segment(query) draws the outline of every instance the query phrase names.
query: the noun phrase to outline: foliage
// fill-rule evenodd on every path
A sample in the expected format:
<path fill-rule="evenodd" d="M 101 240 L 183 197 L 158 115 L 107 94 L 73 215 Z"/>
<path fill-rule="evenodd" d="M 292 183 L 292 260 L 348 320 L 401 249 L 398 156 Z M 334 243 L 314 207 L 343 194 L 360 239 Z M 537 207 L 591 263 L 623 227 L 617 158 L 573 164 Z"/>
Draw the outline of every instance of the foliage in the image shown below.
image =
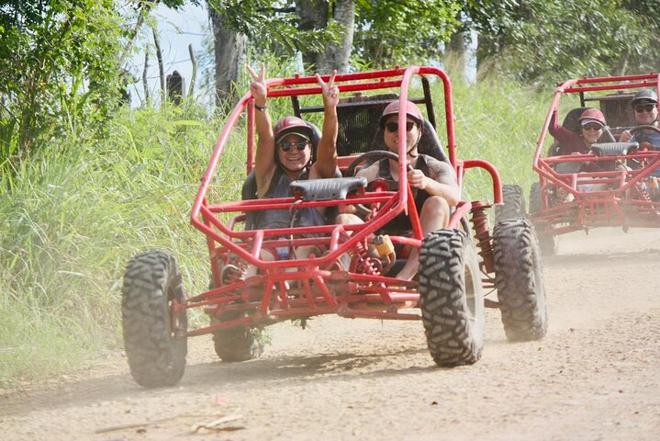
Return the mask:
<path fill-rule="evenodd" d="M 415 2 L 403 2 L 395 0 L 356 0 L 355 30 L 353 44 L 354 56 L 369 61 L 370 66 L 390 66 L 394 64 L 426 59 L 438 56 L 442 51 L 443 45 L 460 24 L 458 17 L 460 6 L 459 1 L 433 0 L 419 0 Z M 225 17 L 231 27 L 247 35 L 256 47 L 257 51 L 263 53 L 275 47 L 284 55 L 293 55 L 295 51 L 320 52 L 330 41 L 337 42 L 343 29 L 328 16 L 324 28 L 301 30 L 294 0 L 275 2 L 268 0 L 209 0 L 209 4 Z M 331 15 L 333 1 L 327 1 Z"/>
<path fill-rule="evenodd" d="M 275 48 L 282 54 L 292 55 L 297 51 L 321 51 L 328 42 L 336 40 L 337 27 L 333 26 L 322 29 L 301 30 L 298 21 L 298 17 L 295 13 L 295 6 L 292 1 L 276 2 L 269 0 L 208 0 L 209 6 L 222 16 L 228 25 L 237 31 L 246 35 L 248 39 L 256 43 L 255 47 L 260 53 L 264 54 Z"/>
<path fill-rule="evenodd" d="M 156 248 L 167 250 L 179 260 L 187 293 L 202 293 L 208 282 L 208 258 L 204 236 L 189 225 L 190 210 L 223 117 L 209 118 L 204 110 L 187 102 L 181 107 L 165 105 L 159 109 L 119 109 L 108 122 L 107 136 L 95 139 L 83 126 L 79 132 L 53 139 L 16 170 L 14 186 L 0 186 L 0 284 L 4 289 L 0 301 L 0 385 L 21 378 L 29 381 L 52 373 L 70 371 L 83 362 L 120 347 L 120 286 L 125 263 L 136 252 Z M 531 161 L 533 142 L 541 125 L 546 104 L 535 92 L 503 78 L 487 78 L 472 88 L 457 80 L 453 85 L 459 158 L 483 158 L 495 163 L 506 182 L 530 183 L 532 178 Z M 230 138 L 221 163 L 219 175 L 212 181 L 210 201 L 238 200 L 245 168 L 245 135 L 242 125 Z M 492 199 L 489 177 L 469 169 L 466 180 L 467 191 L 473 199 Z M 282 59 L 271 59 L 267 70 L 277 76 L 291 75 L 292 64 Z M 268 104 L 274 118 L 291 112 L 289 100 L 281 99 Z M 435 106 L 442 109 L 441 98 L 436 89 Z"/>
<path fill-rule="evenodd" d="M 25 158 L 44 141 L 61 135 L 66 131 L 76 131 L 80 125 L 103 120 L 116 105 L 120 87 L 120 70 L 115 58 L 119 48 L 119 19 L 112 0 L 82 0 L 20 1 L 6 1 L 0 11 L 0 75 L 3 80 L 0 85 L 0 169 L 4 172 L 17 165 L 17 160 Z"/>
<path fill-rule="evenodd" d="M 416 61 L 439 58 L 443 52 L 444 44 L 458 28 L 460 24 L 459 19 L 460 5 L 458 1 L 435 0 L 420 0 L 412 2 L 402 2 L 395 0 L 357 0 L 356 11 L 356 30 L 354 40 L 354 50 L 356 56 L 369 61 L 373 67 L 388 67 L 398 64 L 404 64 Z"/>
<path fill-rule="evenodd" d="M 573 0 L 569 2 L 557 0 L 535 0 L 527 1 L 513 0 L 480 2 L 468 0 L 463 2 L 464 10 L 470 18 L 470 22 L 479 32 L 479 62 L 495 59 L 518 78 L 528 81 L 551 79 L 556 81 L 570 77 L 627 73 L 631 70 L 642 72 L 660 70 L 660 19 L 657 0 L 637 1 L 605 0 Z"/>
<path fill-rule="evenodd" d="M 120 344 L 119 290 L 124 266 L 131 256 L 146 249 L 158 248 L 170 251 L 181 262 L 186 289 L 202 290 L 208 282 L 205 240 L 189 223 L 190 210 L 218 128 L 218 121 L 208 120 L 204 111 L 193 104 L 180 107 L 165 106 L 160 109 L 121 110 L 108 121 L 107 136 L 95 140 L 91 134 L 85 136 L 71 135 L 49 141 L 47 147 L 35 152 L 29 161 L 23 161 L 15 174 L 13 187 L 0 186 L 0 281 L 3 291 L 0 301 L 0 384 L 19 377 L 39 378 L 45 374 L 69 369 L 81 360 L 88 359 Z M 237 162 L 226 179 L 214 184 L 214 190 L 229 198 L 236 198 L 240 190 L 241 156 L 229 151 L 229 160 Z"/>

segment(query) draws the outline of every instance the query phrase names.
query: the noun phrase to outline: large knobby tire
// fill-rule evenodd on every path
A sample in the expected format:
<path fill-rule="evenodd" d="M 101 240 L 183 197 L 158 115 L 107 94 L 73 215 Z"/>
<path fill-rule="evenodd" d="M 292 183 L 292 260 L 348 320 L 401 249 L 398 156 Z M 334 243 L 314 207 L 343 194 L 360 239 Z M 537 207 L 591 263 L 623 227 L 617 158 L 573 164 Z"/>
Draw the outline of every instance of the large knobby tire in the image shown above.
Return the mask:
<path fill-rule="evenodd" d="M 241 362 L 257 358 L 263 353 L 264 347 L 261 329 L 243 326 L 218 330 L 213 333 L 214 349 L 218 357 L 225 362 Z M 211 325 L 215 324 L 228 320 L 232 320 L 243 317 L 247 313 L 238 311 L 230 311 L 222 314 L 218 317 L 211 316 Z M 215 287 L 212 277 L 209 288 L 212 289 Z"/>
<path fill-rule="evenodd" d="M 543 232 L 541 228 L 537 228 L 537 236 L 539 245 L 542 255 L 547 256 L 555 255 L 557 251 L 557 244 L 554 236 Z M 540 183 L 537 182 L 532 184 L 530 189 L 529 206 L 530 215 L 542 210 L 542 197 Z"/>
<path fill-rule="evenodd" d="M 422 317 L 429 351 L 436 364 L 443 367 L 451 367 L 475 363 L 481 356 L 484 338 L 484 299 L 476 253 L 470 240 L 464 232 L 457 230 L 440 230 L 427 235 L 423 241 L 420 251 L 419 284 Z"/>
<path fill-rule="evenodd" d="M 495 270 L 495 279 L 503 326 L 507 337 L 511 341 L 528 341 L 542 339 L 547 331 L 547 315 L 545 291 L 543 281 L 540 254 L 533 227 L 525 220 L 511 220 L 496 224 L 493 235 L 493 243 Z"/>
<path fill-rule="evenodd" d="M 252 328 L 244 326 L 237 327 L 215 331 L 213 335 L 214 349 L 219 358 L 226 362 L 240 362 L 258 358 L 263 352 L 264 347 L 261 336 L 261 330 L 257 328 Z M 220 322 L 224 320 L 234 319 L 240 317 L 242 313 L 226 313 L 220 319 L 216 318 L 211 319 L 212 324 Z"/>
<path fill-rule="evenodd" d="M 176 385 L 185 371 L 187 348 L 187 339 L 185 335 L 187 328 L 187 318 L 185 309 L 174 316 L 171 312 L 171 304 L 175 299 L 180 303 L 185 303 L 185 296 L 182 285 L 182 280 L 174 258 L 161 251 L 150 251 L 136 255 L 128 264 L 124 275 L 122 291 L 122 322 L 125 349 L 131 373 L 137 383 L 147 388 Z"/>
<path fill-rule="evenodd" d="M 503 200 L 503 204 L 495 206 L 495 218 L 497 222 L 514 219 L 523 219 L 526 215 L 525 201 L 521 187 L 517 185 L 502 185 Z"/>

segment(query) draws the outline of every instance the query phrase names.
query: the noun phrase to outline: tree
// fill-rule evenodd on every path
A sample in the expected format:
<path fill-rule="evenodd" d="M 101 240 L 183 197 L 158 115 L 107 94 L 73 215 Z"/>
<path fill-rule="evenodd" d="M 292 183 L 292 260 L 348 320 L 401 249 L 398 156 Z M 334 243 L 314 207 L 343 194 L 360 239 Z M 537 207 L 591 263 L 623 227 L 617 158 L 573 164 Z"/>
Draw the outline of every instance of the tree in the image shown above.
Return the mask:
<path fill-rule="evenodd" d="M 526 81 L 558 80 L 576 76 L 624 73 L 630 70 L 657 71 L 660 67 L 660 17 L 657 12 L 658 0 L 634 1 L 606 0 L 573 0 L 569 2 L 557 0 L 528 0 L 479 1 L 465 0 L 462 7 L 470 19 L 471 23 L 480 33 L 479 59 L 483 61 L 494 60 L 515 76 Z"/>
<path fill-rule="evenodd" d="M 292 55 L 297 51 L 301 51 L 306 65 L 319 72 L 326 73 L 336 69 L 341 72 L 348 72 L 350 57 L 361 59 L 363 64 L 380 67 L 437 56 L 442 51 L 442 45 L 459 25 L 458 16 L 461 9 L 459 1 L 435 0 L 418 0 L 414 2 L 403 2 L 396 0 L 287 0 L 276 2 L 265 0 L 208 0 L 209 8 L 223 20 L 213 19 L 214 24 L 221 24 L 223 31 L 213 33 L 221 36 L 228 30 L 245 35 L 257 53 L 273 51 L 281 55 Z M 225 56 L 216 52 L 216 64 L 225 59 L 234 60 L 234 55 Z M 220 94 L 226 93 L 228 77 L 221 84 Z M 218 66 L 219 71 L 227 67 Z"/>
<path fill-rule="evenodd" d="M 79 125 L 103 119 L 118 101 L 121 84 L 117 55 L 120 51 L 121 20 L 112 0 L 66 0 L 34 1 L 15 0 L 6 2 L 0 10 L 0 76 L 0 95 L 2 107 L 0 114 L 0 167 L 5 171 L 19 160 L 28 156 L 44 140 L 65 130 L 75 130 Z"/>
<path fill-rule="evenodd" d="M 215 80 L 216 100 L 224 100 L 233 96 L 233 84 L 238 81 L 239 74 L 239 70 L 245 62 L 245 53 L 247 40 L 245 35 L 233 29 L 228 22 L 225 16 L 221 15 L 214 8 L 209 8 L 209 13 L 212 23 L 214 39 L 215 71 Z"/>
<path fill-rule="evenodd" d="M 394 0 L 358 0 L 356 10 L 356 30 L 354 50 L 359 58 L 375 67 L 386 67 L 437 58 L 442 55 L 444 45 L 461 25 L 459 17 L 461 6 L 459 1 L 437 0 L 421 0 L 406 2 Z"/>

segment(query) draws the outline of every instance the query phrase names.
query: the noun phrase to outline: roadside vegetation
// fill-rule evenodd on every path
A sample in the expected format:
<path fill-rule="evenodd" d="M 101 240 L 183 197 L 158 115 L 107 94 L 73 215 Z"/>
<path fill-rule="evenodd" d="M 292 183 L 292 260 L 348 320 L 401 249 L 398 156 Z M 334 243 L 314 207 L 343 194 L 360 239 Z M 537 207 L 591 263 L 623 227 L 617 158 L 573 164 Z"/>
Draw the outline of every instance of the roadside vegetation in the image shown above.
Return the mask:
<path fill-rule="evenodd" d="M 190 208 L 225 116 L 248 86 L 241 74 L 245 58 L 255 65 L 265 59 L 269 77 L 294 74 L 294 54 L 299 54 L 307 71 L 364 70 L 442 60 L 452 77 L 458 157 L 490 160 L 499 169 L 504 182 L 516 182 L 526 189 L 532 182 L 531 158 L 551 92 L 557 82 L 574 76 L 658 71 L 658 20 L 653 1 L 549 0 L 490 2 L 428 0 L 417 4 L 390 1 L 316 0 L 130 0 L 24 0 L 4 2 L 0 15 L 0 185 L 0 387 L 77 369 L 107 352 L 121 349 L 120 285 L 125 263 L 139 250 L 165 248 L 179 260 L 188 293 L 198 293 L 207 286 L 209 276 L 204 236 L 189 225 Z M 214 64 L 216 74 L 206 72 L 205 82 L 215 84 L 216 109 L 210 110 L 187 98 L 177 107 L 165 99 L 146 99 L 134 109 L 127 104 L 126 87 L 136 87 L 145 72 L 131 72 L 127 60 L 144 49 L 145 67 L 151 51 L 159 58 L 157 21 L 150 15 L 159 4 L 172 8 L 203 3 L 208 5 L 212 31 L 201 64 Z M 211 192 L 219 201 L 238 200 L 245 169 L 245 129 L 242 121 L 230 140 Z M 481 72 L 477 84 L 467 85 L 449 59 L 465 51 L 470 29 L 479 32 L 478 60 Z M 482 172 L 468 170 L 464 187 L 469 199 L 492 200 L 490 178 Z M 284 104 L 268 103 L 274 117 L 291 112 Z M 442 108 L 439 88 L 434 95 L 437 110 Z M 441 139 L 445 132 L 439 117 Z"/>
<path fill-rule="evenodd" d="M 25 162 L 0 188 L 0 284 L 4 287 L 0 309 L 0 349 L 0 381 L 5 384 L 78 368 L 84 362 L 121 348 L 120 289 L 124 266 L 132 255 L 145 249 L 160 248 L 172 253 L 180 261 L 186 289 L 190 293 L 202 292 L 208 282 L 208 267 L 204 236 L 189 224 L 190 210 L 224 115 L 207 115 L 205 110 L 191 102 L 179 107 L 168 105 L 159 108 L 121 109 L 109 121 L 103 138 L 70 133 L 45 145 L 29 162 Z M 545 104 L 538 99 L 539 92 L 496 77 L 486 78 L 470 88 L 457 77 L 453 84 L 459 154 L 461 158 L 482 158 L 494 162 L 506 180 L 519 182 L 526 187 L 531 180 L 530 163 L 534 142 L 545 112 Z M 239 200 L 244 168 L 244 146 L 238 132 L 224 156 L 220 176 L 214 183 L 213 190 L 218 200 Z M 466 189 L 472 198 L 483 197 L 491 200 L 489 179 L 478 172 L 468 172 Z"/>

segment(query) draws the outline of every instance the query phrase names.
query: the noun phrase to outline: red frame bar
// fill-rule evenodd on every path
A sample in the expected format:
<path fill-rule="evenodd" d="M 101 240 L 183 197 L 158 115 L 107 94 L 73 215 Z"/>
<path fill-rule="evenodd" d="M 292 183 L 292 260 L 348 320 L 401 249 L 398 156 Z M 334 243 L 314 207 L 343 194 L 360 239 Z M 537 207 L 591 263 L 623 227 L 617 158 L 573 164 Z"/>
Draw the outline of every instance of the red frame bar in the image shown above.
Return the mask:
<path fill-rule="evenodd" d="M 399 113 L 400 141 L 398 146 L 400 183 L 398 192 L 370 192 L 339 201 L 312 201 L 296 202 L 297 207 L 326 207 L 361 203 L 381 205 L 376 218 L 360 225 L 326 225 L 310 227 L 237 231 L 234 226 L 246 217 L 243 212 L 290 208 L 295 198 L 282 198 L 209 204 L 206 197 L 231 132 L 236 126 L 243 112 L 247 114 L 247 172 L 252 171 L 255 151 L 255 117 L 254 100 L 248 91 L 239 101 L 230 114 L 217 140 L 191 210 L 191 224 L 206 235 L 211 259 L 226 259 L 230 252 L 249 264 L 261 268 L 265 274 L 207 291 L 190 299 L 183 309 L 203 306 L 228 310 L 258 310 L 260 314 L 253 319 L 261 323 L 290 316 L 300 317 L 334 312 L 344 316 L 401 319 L 419 319 L 419 315 L 394 312 L 400 308 L 415 306 L 419 296 L 415 283 L 373 274 L 342 273 L 326 270 L 345 253 L 352 252 L 382 227 L 402 212 L 409 214 L 413 228 L 413 237 L 391 236 L 392 242 L 419 247 L 423 238 L 419 215 L 407 183 L 407 168 L 405 114 Z M 465 169 L 482 167 L 492 176 L 494 203 L 502 201 L 500 176 L 493 165 L 483 160 L 458 160 L 456 152 L 451 82 L 445 72 L 435 67 L 412 66 L 378 71 L 336 75 L 335 82 L 341 92 L 398 88 L 400 104 L 408 99 L 409 86 L 414 76 L 432 75 L 441 79 L 444 90 L 444 104 L 448 155 L 461 188 Z M 322 93 L 314 76 L 267 80 L 268 97 L 284 97 L 317 94 Z M 267 261 L 260 258 L 260 249 L 281 246 L 297 246 L 325 243 L 330 251 L 324 255 L 302 259 Z M 462 200 L 450 219 L 449 228 L 458 228 L 461 219 L 471 211 L 472 203 Z M 188 335 L 195 335 L 247 323 L 244 319 L 229 321 L 193 331 Z M 289 298 L 284 285 L 284 281 L 299 281 L 300 298 Z M 218 217 L 217 213 L 239 212 L 226 226 Z M 346 284 L 342 292 L 351 294 L 335 297 L 332 283 Z M 348 307 L 363 302 L 372 304 L 377 309 L 368 311 Z M 324 237 L 296 237 L 290 240 L 281 236 L 324 233 Z M 271 305 L 272 301 L 279 302 L 286 308 L 281 310 Z M 352 158 L 339 158 L 339 164 L 345 164 Z M 214 264 L 214 280 L 220 279 Z M 295 311 L 286 309 L 295 305 Z M 285 268 L 296 270 L 284 272 Z"/>

